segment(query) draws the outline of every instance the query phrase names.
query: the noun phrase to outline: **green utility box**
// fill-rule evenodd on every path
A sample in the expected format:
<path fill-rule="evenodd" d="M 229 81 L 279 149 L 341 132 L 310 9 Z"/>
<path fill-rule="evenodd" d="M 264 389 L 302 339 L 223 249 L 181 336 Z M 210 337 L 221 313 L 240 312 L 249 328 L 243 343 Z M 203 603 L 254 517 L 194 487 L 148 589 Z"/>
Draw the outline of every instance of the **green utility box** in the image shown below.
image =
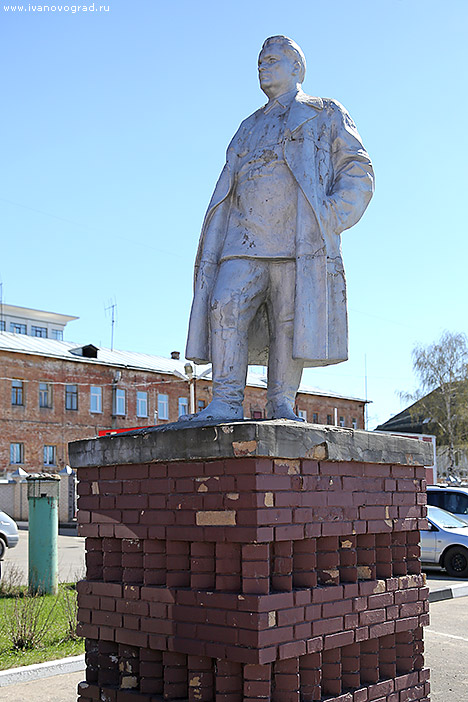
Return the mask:
<path fill-rule="evenodd" d="M 29 589 L 31 593 L 56 594 L 58 587 L 58 503 L 60 479 L 58 475 L 42 473 L 30 475 L 26 478 L 28 485 L 29 523 Z"/>

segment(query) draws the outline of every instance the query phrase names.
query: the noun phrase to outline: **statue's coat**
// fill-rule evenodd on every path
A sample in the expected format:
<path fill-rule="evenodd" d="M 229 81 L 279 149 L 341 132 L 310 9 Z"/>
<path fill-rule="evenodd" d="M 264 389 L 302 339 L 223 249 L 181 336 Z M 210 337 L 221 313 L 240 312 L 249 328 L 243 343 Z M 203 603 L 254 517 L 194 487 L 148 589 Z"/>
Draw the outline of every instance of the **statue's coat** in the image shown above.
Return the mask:
<path fill-rule="evenodd" d="M 372 164 L 353 122 L 346 110 L 337 101 L 309 96 L 299 91 L 290 107 L 283 143 L 284 158 L 297 184 L 296 265 L 296 282 L 293 357 L 304 361 L 304 366 L 320 366 L 347 361 L 348 349 L 346 286 L 341 250 L 340 233 L 358 222 L 372 197 L 374 185 Z M 259 110 L 243 121 L 228 147 L 226 163 L 218 181 L 204 220 L 195 266 L 195 288 L 185 357 L 199 363 L 211 362 L 209 317 L 210 301 L 225 238 L 239 155 L 243 152 L 243 142 L 263 110 Z M 267 365 L 269 336 L 266 309 L 261 306 L 249 329 L 249 364 Z"/>

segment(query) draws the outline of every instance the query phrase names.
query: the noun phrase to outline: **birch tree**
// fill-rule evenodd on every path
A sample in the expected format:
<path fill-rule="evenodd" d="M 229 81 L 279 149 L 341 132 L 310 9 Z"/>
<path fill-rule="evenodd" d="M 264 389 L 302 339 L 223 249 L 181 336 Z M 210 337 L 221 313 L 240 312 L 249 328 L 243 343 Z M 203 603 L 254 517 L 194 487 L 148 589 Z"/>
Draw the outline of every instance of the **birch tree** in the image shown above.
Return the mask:
<path fill-rule="evenodd" d="M 468 343 L 465 334 L 445 331 L 437 342 L 427 345 L 416 345 L 412 351 L 413 368 L 419 384 L 415 393 L 405 395 L 406 399 L 412 400 L 415 404 L 410 410 L 411 414 L 419 420 L 423 419 L 428 422 L 428 431 L 436 435 L 441 445 L 447 445 L 449 462 L 449 472 L 452 472 L 455 464 L 455 447 L 468 439 Z"/>

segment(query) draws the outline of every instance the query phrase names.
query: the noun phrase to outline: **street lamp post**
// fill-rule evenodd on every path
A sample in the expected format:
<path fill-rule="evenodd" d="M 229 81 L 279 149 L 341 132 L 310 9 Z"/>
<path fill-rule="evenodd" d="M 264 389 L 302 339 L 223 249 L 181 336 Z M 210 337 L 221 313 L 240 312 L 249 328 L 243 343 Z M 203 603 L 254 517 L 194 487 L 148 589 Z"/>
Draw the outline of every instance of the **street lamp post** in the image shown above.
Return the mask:
<path fill-rule="evenodd" d="M 196 399 L 195 394 L 196 388 L 195 384 L 196 382 L 196 378 L 193 367 L 191 363 L 185 363 L 184 370 L 186 375 L 189 381 L 189 386 L 190 408 L 190 414 L 195 414 L 195 403 Z"/>

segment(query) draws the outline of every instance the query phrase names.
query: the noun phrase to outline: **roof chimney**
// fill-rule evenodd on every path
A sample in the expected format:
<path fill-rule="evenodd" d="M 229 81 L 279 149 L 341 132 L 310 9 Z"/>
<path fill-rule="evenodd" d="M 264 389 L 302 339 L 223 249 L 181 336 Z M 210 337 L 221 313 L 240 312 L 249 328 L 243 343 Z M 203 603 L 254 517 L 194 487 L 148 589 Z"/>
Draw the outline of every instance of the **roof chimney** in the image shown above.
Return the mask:
<path fill-rule="evenodd" d="M 178 351 L 172 351 L 171 354 L 171 359 L 176 360 L 180 360 L 180 352 Z"/>

